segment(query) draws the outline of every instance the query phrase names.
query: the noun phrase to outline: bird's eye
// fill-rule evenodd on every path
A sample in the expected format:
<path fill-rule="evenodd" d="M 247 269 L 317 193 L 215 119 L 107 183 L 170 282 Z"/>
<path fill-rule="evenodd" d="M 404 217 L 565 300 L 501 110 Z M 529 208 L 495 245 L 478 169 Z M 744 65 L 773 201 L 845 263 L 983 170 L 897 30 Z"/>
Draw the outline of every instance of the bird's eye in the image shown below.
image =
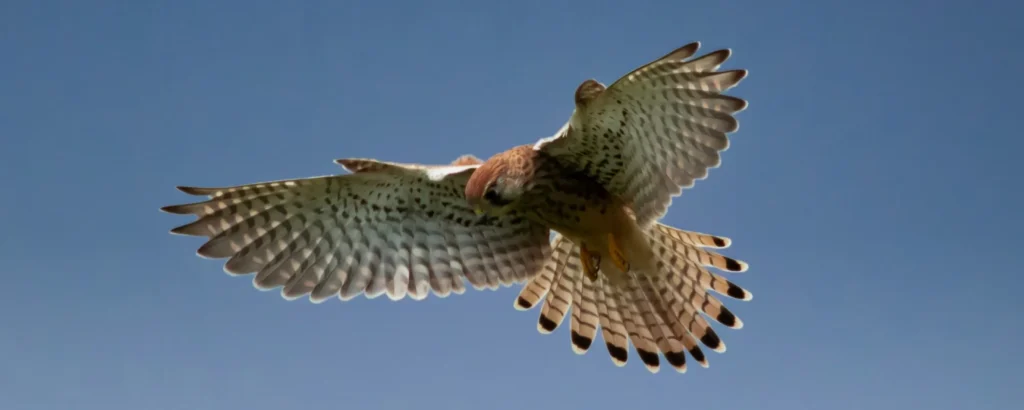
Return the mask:
<path fill-rule="evenodd" d="M 505 206 L 513 202 L 501 197 L 498 193 L 495 188 L 491 187 L 484 194 L 484 199 L 493 205 L 498 206 Z"/>

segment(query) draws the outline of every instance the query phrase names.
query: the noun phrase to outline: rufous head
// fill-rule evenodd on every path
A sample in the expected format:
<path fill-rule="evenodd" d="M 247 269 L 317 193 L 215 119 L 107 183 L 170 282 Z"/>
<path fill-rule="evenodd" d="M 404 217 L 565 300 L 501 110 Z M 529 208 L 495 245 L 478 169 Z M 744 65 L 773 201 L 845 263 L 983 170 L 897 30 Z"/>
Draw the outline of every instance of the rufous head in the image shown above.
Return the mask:
<path fill-rule="evenodd" d="M 486 161 L 473 172 L 466 185 L 465 192 L 466 199 L 479 215 L 501 216 L 513 208 L 521 198 L 526 189 L 529 180 L 532 175 L 529 159 L 532 147 L 518 147 L 498 154 Z"/>

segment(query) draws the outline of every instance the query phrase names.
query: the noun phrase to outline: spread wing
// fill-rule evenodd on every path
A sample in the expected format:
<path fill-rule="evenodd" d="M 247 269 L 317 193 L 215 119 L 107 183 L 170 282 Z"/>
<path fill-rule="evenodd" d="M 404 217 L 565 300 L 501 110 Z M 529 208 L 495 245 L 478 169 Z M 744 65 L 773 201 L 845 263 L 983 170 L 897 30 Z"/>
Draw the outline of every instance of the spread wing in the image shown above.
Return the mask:
<path fill-rule="evenodd" d="M 739 129 L 734 115 L 747 107 L 746 100 L 721 94 L 740 82 L 747 74 L 746 70 L 717 71 L 732 53 L 727 48 L 688 60 L 699 49 L 699 43 L 691 43 L 637 69 L 606 88 L 592 79 L 585 82 L 576 91 L 576 109 L 570 119 L 555 136 L 539 140 L 534 148 L 559 158 L 564 164 L 577 168 L 602 183 L 610 191 L 630 203 L 639 223 L 644 227 L 660 218 L 667 210 L 673 197 L 707 175 L 709 169 L 720 165 L 720 155 L 729 145 L 728 133 Z"/>
<path fill-rule="evenodd" d="M 172 233 L 207 237 L 207 241 L 197 250 L 200 257 L 229 258 L 224 265 L 225 272 L 242 275 L 255 272 L 253 283 L 259 289 L 268 290 L 280 287 L 283 297 L 293 299 L 307 295 L 316 303 L 336 295 L 345 301 L 363 293 L 370 298 L 386 293 L 390 299 L 424 299 L 430 291 L 441 297 L 465 292 L 464 279 L 477 289 L 492 289 L 526 281 L 537 273 L 550 253 L 549 229 L 513 215 L 480 220 L 462 198 L 466 181 L 480 161 L 466 156 L 445 167 L 390 163 L 364 159 L 337 160 L 353 173 L 216 188 L 179 187 L 185 193 L 209 197 L 205 201 L 162 208 L 168 213 L 197 215 L 196 221 L 173 229 Z"/>

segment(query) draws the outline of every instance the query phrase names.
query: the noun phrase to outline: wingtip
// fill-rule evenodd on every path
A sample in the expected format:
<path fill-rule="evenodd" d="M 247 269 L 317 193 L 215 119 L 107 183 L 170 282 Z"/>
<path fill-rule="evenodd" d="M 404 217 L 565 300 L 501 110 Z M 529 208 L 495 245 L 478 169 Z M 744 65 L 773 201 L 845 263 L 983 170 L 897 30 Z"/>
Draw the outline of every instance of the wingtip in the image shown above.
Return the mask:
<path fill-rule="evenodd" d="M 733 70 L 738 73 L 737 74 L 738 78 L 734 81 L 737 83 L 733 86 L 740 84 L 738 83 L 740 82 L 747 78 L 749 74 L 749 70 L 747 69 L 735 69 L 737 70 Z"/>
<path fill-rule="evenodd" d="M 174 235 L 189 236 L 197 236 L 190 234 L 187 230 L 188 224 L 176 227 L 169 230 L 169 233 Z"/>
<path fill-rule="evenodd" d="M 723 48 L 708 53 L 700 57 L 700 59 L 711 59 L 716 61 L 715 67 L 719 66 L 727 61 L 732 55 L 731 49 L 727 48 Z"/>
<path fill-rule="evenodd" d="M 336 159 L 332 162 L 343 167 L 347 171 L 355 173 L 356 171 L 356 162 L 354 159 L 346 158 L 342 158 L 340 159 Z"/>
<path fill-rule="evenodd" d="M 211 239 L 201 245 L 196 251 L 196 255 L 205 259 L 215 260 L 227 258 L 231 258 L 224 262 L 223 269 L 226 273 L 234 275 L 247 274 L 252 272 L 243 272 L 238 269 L 238 265 L 234 257 L 239 249 L 235 248 L 228 248 L 214 240 Z"/>
<path fill-rule="evenodd" d="M 678 48 L 667 54 L 659 60 L 670 59 L 680 61 L 686 61 L 695 55 L 702 45 L 701 41 L 693 41 Z"/>
<path fill-rule="evenodd" d="M 737 96 L 737 99 L 742 102 L 741 103 L 739 107 L 733 111 L 734 115 L 744 111 L 749 107 L 749 102 L 747 99 L 743 98 L 738 98 Z M 738 131 L 738 126 L 737 129 Z"/>
<path fill-rule="evenodd" d="M 181 206 L 179 205 L 166 205 L 168 206 L 163 206 L 159 208 L 159 211 L 170 214 L 174 214 L 179 215 L 184 213 L 180 211 Z"/>
<path fill-rule="evenodd" d="M 266 278 L 261 278 L 257 275 L 253 277 L 251 282 L 252 286 L 257 290 L 261 292 L 267 292 L 275 290 L 279 285 L 267 285 L 261 282 Z"/>
<path fill-rule="evenodd" d="M 187 194 L 191 195 L 200 196 L 204 196 L 209 194 L 209 189 L 207 188 L 191 186 L 176 186 L 175 188 L 180 191 Z"/>
<path fill-rule="evenodd" d="M 280 294 L 281 298 L 288 302 L 292 302 L 301 298 L 306 294 L 289 294 L 287 287 L 282 287 Z"/>

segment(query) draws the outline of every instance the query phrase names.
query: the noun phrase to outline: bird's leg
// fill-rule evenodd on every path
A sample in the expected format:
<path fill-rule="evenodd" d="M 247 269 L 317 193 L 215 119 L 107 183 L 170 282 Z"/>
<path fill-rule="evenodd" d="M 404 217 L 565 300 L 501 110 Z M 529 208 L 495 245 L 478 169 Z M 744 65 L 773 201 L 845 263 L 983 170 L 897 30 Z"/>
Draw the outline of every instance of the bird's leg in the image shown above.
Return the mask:
<path fill-rule="evenodd" d="M 630 269 L 630 265 L 624 256 L 621 248 L 616 238 L 613 234 L 608 234 L 608 245 L 609 255 L 617 268 L 624 273 L 628 273 Z"/>
<path fill-rule="evenodd" d="M 600 256 L 591 254 L 588 250 L 585 244 L 581 244 L 579 253 L 580 255 L 580 261 L 585 275 L 593 282 L 597 280 L 600 263 Z"/>

